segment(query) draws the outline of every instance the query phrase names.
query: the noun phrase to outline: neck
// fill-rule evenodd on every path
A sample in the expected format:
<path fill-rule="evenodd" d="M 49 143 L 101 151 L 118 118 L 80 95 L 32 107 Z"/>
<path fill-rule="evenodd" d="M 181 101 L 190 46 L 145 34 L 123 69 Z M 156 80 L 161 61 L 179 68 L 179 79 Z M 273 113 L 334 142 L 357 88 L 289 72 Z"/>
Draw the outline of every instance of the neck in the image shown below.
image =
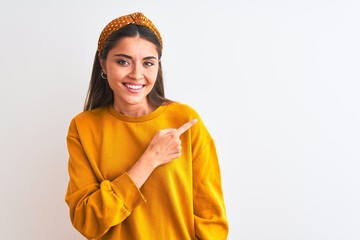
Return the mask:
<path fill-rule="evenodd" d="M 134 105 L 128 104 L 124 105 L 120 104 L 117 104 L 114 102 L 113 106 L 115 110 L 116 111 L 126 116 L 130 116 L 135 117 L 142 116 L 150 113 L 154 111 L 156 109 L 151 104 L 147 102 L 135 104 Z"/>

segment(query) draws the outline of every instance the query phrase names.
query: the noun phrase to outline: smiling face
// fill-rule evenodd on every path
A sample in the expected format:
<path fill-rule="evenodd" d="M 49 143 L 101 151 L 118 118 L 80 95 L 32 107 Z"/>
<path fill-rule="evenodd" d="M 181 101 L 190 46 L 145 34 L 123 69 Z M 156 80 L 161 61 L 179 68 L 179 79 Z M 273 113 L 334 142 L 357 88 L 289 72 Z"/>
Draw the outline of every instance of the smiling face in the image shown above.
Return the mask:
<path fill-rule="evenodd" d="M 159 66 L 159 58 L 156 46 L 152 43 L 139 37 L 125 37 L 120 40 L 108 53 L 106 60 L 100 60 L 104 72 L 107 76 L 108 83 L 114 94 L 114 109 L 126 115 L 138 116 L 146 114 L 154 110 L 154 106 L 149 103 L 147 96 L 153 88 L 157 77 Z"/>

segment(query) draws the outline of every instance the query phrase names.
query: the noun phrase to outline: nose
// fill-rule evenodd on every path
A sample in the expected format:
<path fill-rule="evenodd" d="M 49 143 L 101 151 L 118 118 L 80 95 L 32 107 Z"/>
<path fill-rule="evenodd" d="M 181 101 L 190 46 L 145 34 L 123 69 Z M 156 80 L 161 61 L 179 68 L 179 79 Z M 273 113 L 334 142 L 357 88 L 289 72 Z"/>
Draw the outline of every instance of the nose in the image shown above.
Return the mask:
<path fill-rule="evenodd" d="M 135 80 L 138 80 L 143 78 L 143 75 L 142 68 L 141 64 L 135 64 L 132 66 L 131 73 L 130 71 L 129 77 Z"/>

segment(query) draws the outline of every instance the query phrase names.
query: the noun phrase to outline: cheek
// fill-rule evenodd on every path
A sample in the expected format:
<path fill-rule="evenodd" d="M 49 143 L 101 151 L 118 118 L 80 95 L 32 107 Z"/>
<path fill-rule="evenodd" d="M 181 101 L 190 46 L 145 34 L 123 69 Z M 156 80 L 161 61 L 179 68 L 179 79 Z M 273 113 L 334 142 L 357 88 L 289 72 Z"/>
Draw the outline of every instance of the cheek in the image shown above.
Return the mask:
<path fill-rule="evenodd" d="M 157 73 L 155 73 L 154 75 L 153 73 L 151 80 L 152 78 L 152 80 L 153 85 L 156 81 L 157 77 Z"/>
<path fill-rule="evenodd" d="M 158 72 L 158 70 L 156 70 L 152 71 L 150 74 L 149 72 L 148 79 L 151 79 L 152 83 L 154 84 L 157 78 Z"/>
<path fill-rule="evenodd" d="M 110 88 L 113 92 L 116 90 L 117 86 L 118 85 L 114 82 L 110 80 L 109 81 L 109 77 L 107 81 L 108 81 L 108 84 Z"/>
<path fill-rule="evenodd" d="M 108 68 L 108 78 L 110 77 L 111 79 L 116 80 L 120 80 L 126 76 L 126 74 L 128 74 L 125 69 L 118 70 L 120 69 L 117 68 Z"/>

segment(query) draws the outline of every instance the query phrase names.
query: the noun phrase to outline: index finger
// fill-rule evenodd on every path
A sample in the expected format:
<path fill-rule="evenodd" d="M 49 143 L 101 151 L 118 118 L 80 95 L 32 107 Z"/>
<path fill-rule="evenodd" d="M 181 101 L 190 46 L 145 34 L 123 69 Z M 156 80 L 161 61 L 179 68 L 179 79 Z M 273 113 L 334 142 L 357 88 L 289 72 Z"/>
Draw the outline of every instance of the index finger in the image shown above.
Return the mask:
<path fill-rule="evenodd" d="M 180 127 L 177 130 L 177 132 L 178 136 L 179 136 L 185 132 L 193 126 L 198 120 L 197 119 L 193 119 L 184 124 Z"/>

